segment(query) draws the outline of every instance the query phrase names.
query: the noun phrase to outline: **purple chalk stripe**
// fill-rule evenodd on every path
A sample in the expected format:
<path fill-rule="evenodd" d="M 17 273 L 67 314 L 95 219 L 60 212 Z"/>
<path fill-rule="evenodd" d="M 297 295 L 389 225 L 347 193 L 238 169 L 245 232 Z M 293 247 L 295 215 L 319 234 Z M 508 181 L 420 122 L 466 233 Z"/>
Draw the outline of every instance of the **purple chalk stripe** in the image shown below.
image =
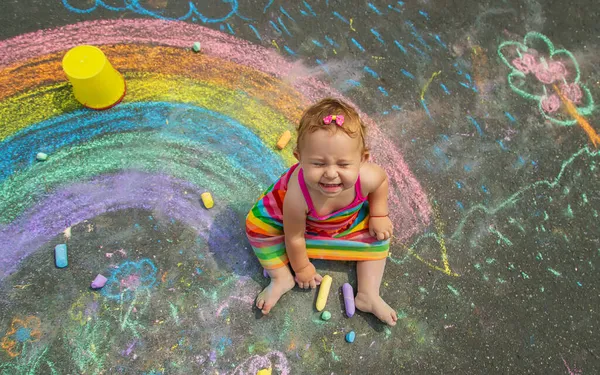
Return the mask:
<path fill-rule="evenodd" d="M 199 199 L 193 199 L 206 190 L 191 183 L 161 174 L 154 175 L 136 171 L 125 171 L 118 174 L 100 176 L 89 181 L 74 184 L 55 191 L 11 223 L 0 227 L 0 281 L 16 270 L 19 263 L 66 228 L 103 214 L 131 208 L 137 208 L 155 211 L 184 223 L 196 231 L 198 235 L 208 240 L 209 235 L 217 235 L 220 230 L 225 238 L 228 234 L 229 229 L 212 226 L 214 213 L 203 209 Z M 250 202 L 252 192 L 248 192 L 248 197 L 239 197 Z"/>

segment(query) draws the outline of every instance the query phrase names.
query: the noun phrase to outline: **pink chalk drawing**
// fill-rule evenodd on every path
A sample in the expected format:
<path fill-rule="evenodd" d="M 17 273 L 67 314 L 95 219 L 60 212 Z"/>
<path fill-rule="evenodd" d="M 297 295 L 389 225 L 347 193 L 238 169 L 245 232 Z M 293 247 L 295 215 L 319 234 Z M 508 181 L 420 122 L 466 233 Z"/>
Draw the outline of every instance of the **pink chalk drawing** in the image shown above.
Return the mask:
<path fill-rule="evenodd" d="M 561 104 L 560 99 L 557 94 L 553 94 L 549 96 L 544 96 L 541 101 L 541 105 L 543 110 L 548 113 L 553 113 L 557 111 L 560 107 Z"/>
<path fill-rule="evenodd" d="M 578 63 L 572 53 L 565 49 L 556 49 L 550 39 L 538 32 L 530 32 L 525 35 L 523 42 L 515 41 L 505 41 L 498 46 L 498 54 L 503 63 L 511 70 L 508 76 L 508 83 L 513 92 L 527 100 L 538 101 L 538 108 L 543 117 L 555 124 L 565 126 L 571 126 L 577 124 L 577 120 L 566 111 L 560 111 L 563 104 L 559 96 L 554 93 L 554 84 L 558 87 L 562 94 L 574 104 L 579 115 L 584 116 L 590 115 L 594 109 L 594 102 L 590 90 L 581 81 L 581 75 Z"/>
<path fill-rule="evenodd" d="M 581 89 L 578 84 L 574 83 L 569 84 L 563 83 L 559 85 L 560 89 L 561 92 L 571 101 L 576 104 L 577 104 L 581 103 L 583 96 L 582 90 Z"/>
<path fill-rule="evenodd" d="M 535 71 L 537 67 L 537 63 L 534 56 L 525 52 L 521 57 L 513 60 L 512 63 L 517 69 L 525 74 L 528 74 Z"/>
<path fill-rule="evenodd" d="M 545 84 L 551 84 L 557 81 L 561 81 L 566 78 L 567 72 L 565 66 L 560 62 L 553 62 L 547 63 L 543 61 L 536 66 L 535 71 L 535 75 L 537 79 L 541 82 Z"/>
<path fill-rule="evenodd" d="M 575 364 L 573 365 L 573 369 L 571 369 L 565 359 L 561 356 L 562 359 L 565 366 L 566 367 L 569 374 L 570 375 L 582 375 L 582 370 L 576 368 Z"/>

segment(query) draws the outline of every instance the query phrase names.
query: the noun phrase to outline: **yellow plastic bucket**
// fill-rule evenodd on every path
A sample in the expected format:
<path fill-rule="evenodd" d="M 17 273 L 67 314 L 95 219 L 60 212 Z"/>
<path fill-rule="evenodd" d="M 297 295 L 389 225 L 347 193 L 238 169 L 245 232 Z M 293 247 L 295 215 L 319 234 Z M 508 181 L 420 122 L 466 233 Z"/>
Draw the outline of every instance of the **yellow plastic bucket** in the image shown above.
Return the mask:
<path fill-rule="evenodd" d="M 87 45 L 80 45 L 69 50 L 65 55 L 62 61 L 62 67 L 73 87 L 75 98 L 86 107 L 99 110 L 110 108 L 120 102 L 125 95 L 126 89 L 125 81 L 122 75 L 116 70 L 112 66 L 102 51 L 98 47 Z"/>

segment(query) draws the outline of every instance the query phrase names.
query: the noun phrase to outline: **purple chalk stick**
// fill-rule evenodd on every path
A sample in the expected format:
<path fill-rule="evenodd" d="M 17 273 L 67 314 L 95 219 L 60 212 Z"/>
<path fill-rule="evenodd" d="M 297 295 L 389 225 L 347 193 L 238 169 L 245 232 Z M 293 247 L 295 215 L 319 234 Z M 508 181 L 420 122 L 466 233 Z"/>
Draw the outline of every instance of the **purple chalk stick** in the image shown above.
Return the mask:
<path fill-rule="evenodd" d="M 265 270 L 267 269 L 263 269 L 263 275 L 265 278 L 269 278 L 270 277 L 267 271 Z"/>
<path fill-rule="evenodd" d="M 354 295 L 352 286 L 348 283 L 344 283 L 342 287 L 342 291 L 344 299 L 346 314 L 349 318 L 353 316 L 355 312 L 355 308 Z"/>
<path fill-rule="evenodd" d="M 91 284 L 91 287 L 94 289 L 98 289 L 103 287 L 106 283 L 107 282 L 107 278 L 100 274 L 98 274 Z"/>

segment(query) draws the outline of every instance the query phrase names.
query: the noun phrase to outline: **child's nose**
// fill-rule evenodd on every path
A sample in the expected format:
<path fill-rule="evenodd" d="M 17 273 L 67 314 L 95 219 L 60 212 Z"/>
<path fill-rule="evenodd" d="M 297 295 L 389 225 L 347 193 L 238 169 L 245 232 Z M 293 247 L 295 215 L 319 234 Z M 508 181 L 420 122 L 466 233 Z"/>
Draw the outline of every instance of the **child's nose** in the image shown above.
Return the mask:
<path fill-rule="evenodd" d="M 337 177 L 337 169 L 333 166 L 326 168 L 325 173 L 325 177 L 330 178 L 332 179 Z"/>

